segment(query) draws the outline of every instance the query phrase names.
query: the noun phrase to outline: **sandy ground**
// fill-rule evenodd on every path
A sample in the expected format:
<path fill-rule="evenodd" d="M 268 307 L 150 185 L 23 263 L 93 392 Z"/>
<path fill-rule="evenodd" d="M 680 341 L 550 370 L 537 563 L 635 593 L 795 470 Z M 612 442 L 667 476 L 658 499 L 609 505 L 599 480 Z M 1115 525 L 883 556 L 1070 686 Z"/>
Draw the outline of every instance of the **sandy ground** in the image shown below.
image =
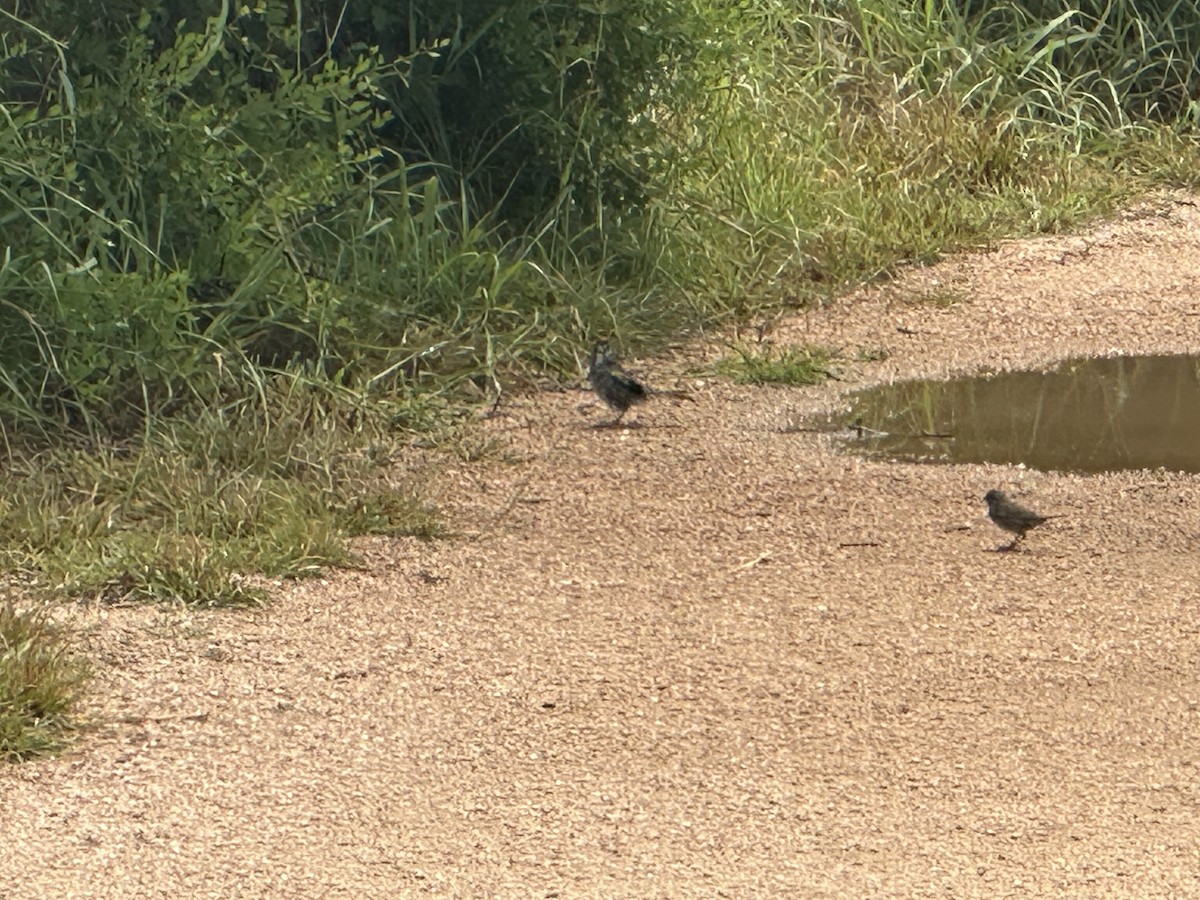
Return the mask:
<path fill-rule="evenodd" d="M 513 460 L 436 467 L 429 487 L 460 529 L 450 542 L 376 541 L 362 545 L 368 568 L 286 586 L 260 613 L 90 607 L 73 612 L 97 667 L 90 710 L 102 724 L 65 757 L 0 769 L 0 897 L 896 897 L 1182 896 L 1200 894 L 1200 478 L 1154 471 L 1087 477 L 984 466 L 932 467 L 866 462 L 837 452 L 826 435 L 791 429 L 803 414 L 836 408 L 844 391 L 887 379 L 1039 364 L 1069 355 L 1196 350 L 1200 311 L 1200 211 L 1184 197 L 1136 210 L 1083 236 L 1016 242 L 905 274 L 894 283 L 780 324 L 772 339 L 890 351 L 886 361 L 845 364 L 842 381 L 812 388 L 742 388 L 683 376 L 694 359 L 637 360 L 632 366 L 658 387 L 688 386 L 696 403 L 659 399 L 640 410 L 640 428 L 591 430 L 601 411 L 576 408 L 585 395 L 569 391 L 516 400 L 485 426 L 512 450 Z M 992 553 L 1005 537 L 984 519 L 983 492 L 1004 487 L 1042 511 L 1066 514 L 1032 534 L 1024 553 Z"/>

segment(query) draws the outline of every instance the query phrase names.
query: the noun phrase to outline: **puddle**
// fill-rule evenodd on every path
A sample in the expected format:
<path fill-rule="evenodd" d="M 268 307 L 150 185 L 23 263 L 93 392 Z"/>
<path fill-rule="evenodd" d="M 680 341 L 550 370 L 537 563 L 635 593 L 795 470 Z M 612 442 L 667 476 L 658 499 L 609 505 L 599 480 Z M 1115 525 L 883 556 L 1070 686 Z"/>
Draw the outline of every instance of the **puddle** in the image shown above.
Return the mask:
<path fill-rule="evenodd" d="M 1073 360 L 1046 371 L 1010 372 L 937 381 L 903 382 L 851 394 L 851 409 L 829 419 L 840 427 L 857 420 L 862 427 L 844 445 L 855 452 L 899 460 L 956 463 L 1023 463 L 1032 468 L 1090 473 L 1123 469 L 1162 468 L 1191 473 L 1200 472 L 1200 356 L 1150 356 Z"/>

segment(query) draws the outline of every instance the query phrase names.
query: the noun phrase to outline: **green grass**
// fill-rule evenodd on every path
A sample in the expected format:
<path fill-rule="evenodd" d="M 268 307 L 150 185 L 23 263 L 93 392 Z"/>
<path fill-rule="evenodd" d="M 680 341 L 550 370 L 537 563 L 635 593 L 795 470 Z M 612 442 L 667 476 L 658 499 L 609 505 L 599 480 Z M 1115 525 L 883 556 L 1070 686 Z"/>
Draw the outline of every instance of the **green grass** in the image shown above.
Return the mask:
<path fill-rule="evenodd" d="M 220 410 L 202 410 L 193 421 L 181 418 L 160 422 L 127 446 L 107 444 L 55 449 L 15 459 L 0 477 L 0 566 L 68 596 L 109 601 L 164 600 L 204 606 L 238 606 L 259 604 L 265 597 L 249 576 L 302 577 L 351 561 L 348 539 L 361 533 L 437 537 L 444 532 L 437 512 L 421 501 L 411 484 L 393 483 L 394 458 L 403 448 L 403 436 L 387 427 L 380 411 L 355 410 L 332 400 L 326 393 L 297 383 L 276 390 L 267 408 L 239 404 Z"/>
<path fill-rule="evenodd" d="M 1106 26 L 1086 34 L 1084 13 L 1051 26 L 1017 2 L 986 15 L 962 18 L 959 4 L 903 4 L 854 0 L 838 5 L 837 14 L 768 2 L 750 4 L 734 27 L 745 28 L 723 86 L 669 118 L 680 150 L 663 216 L 672 226 L 661 267 L 675 278 L 687 278 L 693 304 L 743 315 L 828 301 L 847 289 L 888 275 L 901 264 L 930 262 L 949 250 L 982 246 L 1003 237 L 1071 230 L 1160 184 L 1197 184 L 1200 157 L 1189 128 L 1121 113 L 1121 96 L 1144 98 L 1153 89 L 1154 60 L 1144 58 L 1145 82 L 1120 42 L 1138 33 L 1136 4 L 1115 3 Z M 1174 18 L 1184 44 L 1200 39 L 1200 16 L 1192 13 Z M 1200 66 L 1175 58 L 1179 76 L 1196 79 Z M 1070 77 L 1066 56 L 1097 65 Z M 1147 16 L 1140 33 L 1161 32 L 1163 23 Z M 780 36 L 778 41 L 761 40 L 762 31 Z"/>
<path fill-rule="evenodd" d="M 87 666 L 71 648 L 69 637 L 51 623 L 42 612 L 19 611 L 9 602 L 0 605 L 0 759 L 18 761 L 56 751 L 62 748 L 72 729 L 72 706 L 86 676 Z"/>
<path fill-rule="evenodd" d="M 344 532 L 350 534 L 387 536 L 391 537 L 414 536 L 428 539 L 445 537 L 449 534 L 438 512 L 415 494 L 390 490 L 377 489 L 358 494 L 338 512 L 337 521 Z"/>
<path fill-rule="evenodd" d="M 734 347 L 736 355 L 724 357 L 717 365 L 717 372 L 733 379 L 738 383 L 756 385 L 773 384 L 799 386 L 819 384 L 835 375 L 830 366 L 833 359 L 833 353 L 826 348 L 816 347 L 789 347 L 779 350 L 773 348 L 757 349 Z"/>

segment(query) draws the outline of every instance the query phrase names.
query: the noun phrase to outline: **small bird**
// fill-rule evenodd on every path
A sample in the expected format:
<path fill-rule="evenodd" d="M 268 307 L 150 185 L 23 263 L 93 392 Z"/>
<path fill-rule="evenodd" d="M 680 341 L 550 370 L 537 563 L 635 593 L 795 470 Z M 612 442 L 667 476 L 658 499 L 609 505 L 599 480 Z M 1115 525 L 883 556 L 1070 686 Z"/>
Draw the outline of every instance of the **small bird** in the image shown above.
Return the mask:
<path fill-rule="evenodd" d="M 588 380 L 598 396 L 612 409 L 618 414 L 610 421 L 601 423 L 595 427 L 611 427 L 617 425 L 629 408 L 645 400 L 649 394 L 647 388 L 639 382 L 632 378 L 614 371 L 618 364 L 616 354 L 611 350 L 606 342 L 601 342 L 594 347 L 589 357 Z"/>
<path fill-rule="evenodd" d="M 1042 516 L 1010 499 L 1004 492 L 994 489 L 988 491 L 983 499 L 987 502 L 989 518 L 1000 528 L 1016 535 L 1013 541 L 1002 549 L 1015 550 L 1028 531 L 1041 525 L 1049 520 L 1061 516 Z"/>

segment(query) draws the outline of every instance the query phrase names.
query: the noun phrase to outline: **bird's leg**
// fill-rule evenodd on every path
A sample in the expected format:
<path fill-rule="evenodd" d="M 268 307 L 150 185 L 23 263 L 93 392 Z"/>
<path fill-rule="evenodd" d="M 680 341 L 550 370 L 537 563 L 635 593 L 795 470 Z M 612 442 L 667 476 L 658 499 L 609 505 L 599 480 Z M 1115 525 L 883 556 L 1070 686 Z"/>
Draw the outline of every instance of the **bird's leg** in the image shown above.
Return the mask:
<path fill-rule="evenodd" d="M 592 427 L 598 429 L 616 427 L 620 422 L 625 412 L 624 410 L 621 410 L 615 418 L 597 423 Z"/>

